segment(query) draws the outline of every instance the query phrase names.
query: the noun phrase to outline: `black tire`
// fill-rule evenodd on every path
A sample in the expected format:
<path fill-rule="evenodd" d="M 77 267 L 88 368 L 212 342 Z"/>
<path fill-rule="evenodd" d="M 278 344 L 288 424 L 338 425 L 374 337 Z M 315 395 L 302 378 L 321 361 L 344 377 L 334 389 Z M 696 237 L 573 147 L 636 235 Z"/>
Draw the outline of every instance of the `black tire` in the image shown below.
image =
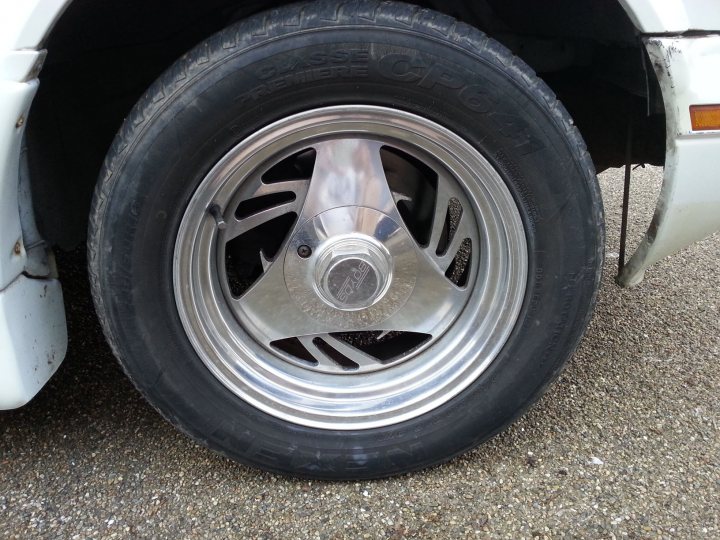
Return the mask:
<path fill-rule="evenodd" d="M 333 479 L 382 477 L 434 465 L 469 450 L 505 427 L 540 396 L 576 348 L 591 315 L 600 278 L 604 241 L 603 211 L 596 176 L 584 144 L 569 115 L 548 88 L 522 61 L 478 30 L 435 12 L 402 3 L 324 1 L 274 10 L 234 24 L 184 55 L 151 87 L 129 115 L 112 146 L 99 179 L 90 216 L 89 263 L 94 299 L 107 338 L 130 378 L 162 415 L 194 439 L 236 460 L 274 472 Z M 383 428 L 349 431 L 314 429 L 286 422 L 258 410 L 225 388 L 199 359 L 185 333 L 177 311 L 173 289 L 173 244 L 187 203 L 209 169 L 236 143 L 269 123 L 312 107 L 352 103 L 380 105 L 406 110 L 433 120 L 467 139 L 499 171 L 516 200 L 526 228 L 530 265 L 525 300 L 517 323 L 504 348 L 484 373 L 459 395 L 443 405 L 409 421 Z"/>

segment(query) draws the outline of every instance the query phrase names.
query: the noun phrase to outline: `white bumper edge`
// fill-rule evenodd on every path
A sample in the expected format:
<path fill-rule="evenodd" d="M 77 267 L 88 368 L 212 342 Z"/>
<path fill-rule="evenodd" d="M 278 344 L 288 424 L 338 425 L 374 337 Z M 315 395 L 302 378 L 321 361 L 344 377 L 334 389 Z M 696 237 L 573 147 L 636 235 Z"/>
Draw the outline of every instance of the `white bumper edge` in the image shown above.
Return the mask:
<path fill-rule="evenodd" d="M 0 292 L 0 410 L 13 409 L 25 404 L 36 395 L 58 368 L 66 353 L 67 347 L 67 338 L 65 314 L 62 293 L 59 281 L 55 279 L 32 279 L 21 275 L 6 288 Z"/>
<path fill-rule="evenodd" d="M 638 248 L 618 276 L 618 284 L 629 287 L 641 282 L 648 266 L 720 230 L 720 132 L 691 131 L 689 105 L 720 104 L 720 34 L 692 37 L 646 37 L 644 42 L 661 87 L 666 115 L 666 156 L 663 185 L 652 221 Z"/>

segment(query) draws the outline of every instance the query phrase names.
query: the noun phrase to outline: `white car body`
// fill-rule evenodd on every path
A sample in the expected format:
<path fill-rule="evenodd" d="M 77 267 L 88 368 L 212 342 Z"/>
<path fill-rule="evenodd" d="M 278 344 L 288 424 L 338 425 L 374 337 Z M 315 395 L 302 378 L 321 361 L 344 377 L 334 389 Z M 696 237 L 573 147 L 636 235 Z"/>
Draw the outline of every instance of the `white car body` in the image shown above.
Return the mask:
<path fill-rule="evenodd" d="M 19 202 L 29 191 L 20 184 L 21 157 L 25 122 L 39 84 L 38 77 L 45 54 L 43 44 L 71 0 L 25 0 L 0 4 L 0 409 L 16 408 L 28 402 L 42 387 L 57 369 L 67 350 L 67 333 L 61 287 L 53 267 L 52 258 L 35 229 L 32 212 L 21 212 Z M 619 276 L 620 284 L 631 285 L 639 282 L 648 266 L 720 229 L 720 131 L 693 131 L 688 110 L 691 105 L 720 104 L 720 3 L 716 0 L 619 0 L 643 40 L 659 81 L 665 106 L 667 138 L 664 183 L 653 220 L 644 239 Z"/>

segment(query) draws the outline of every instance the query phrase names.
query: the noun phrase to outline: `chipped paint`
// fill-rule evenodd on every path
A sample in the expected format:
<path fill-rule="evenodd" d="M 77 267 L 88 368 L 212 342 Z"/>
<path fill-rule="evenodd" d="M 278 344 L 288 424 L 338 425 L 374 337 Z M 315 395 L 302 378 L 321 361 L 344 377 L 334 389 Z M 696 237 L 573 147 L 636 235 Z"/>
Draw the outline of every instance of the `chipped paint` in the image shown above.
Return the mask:
<path fill-rule="evenodd" d="M 59 282 L 54 279 L 32 279 L 22 275 L 0 293 L 0 410 L 18 407 L 28 402 L 44 385 L 56 371 L 65 355 L 67 344 L 65 316 L 62 294 Z"/>

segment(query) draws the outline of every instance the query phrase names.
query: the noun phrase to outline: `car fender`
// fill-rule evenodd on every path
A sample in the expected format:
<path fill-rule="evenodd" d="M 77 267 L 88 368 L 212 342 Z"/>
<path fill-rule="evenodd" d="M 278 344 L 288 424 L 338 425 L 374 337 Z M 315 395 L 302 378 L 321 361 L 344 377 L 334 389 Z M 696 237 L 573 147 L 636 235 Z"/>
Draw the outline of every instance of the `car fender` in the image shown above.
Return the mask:
<path fill-rule="evenodd" d="M 20 188 L 20 161 L 25 126 L 31 104 L 39 83 L 37 77 L 44 58 L 44 51 L 40 50 L 43 41 L 68 4 L 69 0 L 30 0 L 21 2 L 4 2 L 0 9 L 0 409 L 16 408 L 26 403 L 38 392 L 57 369 L 66 352 L 67 334 L 61 287 L 59 282 L 50 271 L 39 277 L 28 277 L 33 267 L 28 260 L 28 250 L 36 246 L 27 246 L 22 230 L 19 204 Z"/>
<path fill-rule="evenodd" d="M 690 31 L 720 30 L 720 8 L 716 0 L 618 0 L 639 32 L 643 34 L 657 34 L 682 33 Z"/>

